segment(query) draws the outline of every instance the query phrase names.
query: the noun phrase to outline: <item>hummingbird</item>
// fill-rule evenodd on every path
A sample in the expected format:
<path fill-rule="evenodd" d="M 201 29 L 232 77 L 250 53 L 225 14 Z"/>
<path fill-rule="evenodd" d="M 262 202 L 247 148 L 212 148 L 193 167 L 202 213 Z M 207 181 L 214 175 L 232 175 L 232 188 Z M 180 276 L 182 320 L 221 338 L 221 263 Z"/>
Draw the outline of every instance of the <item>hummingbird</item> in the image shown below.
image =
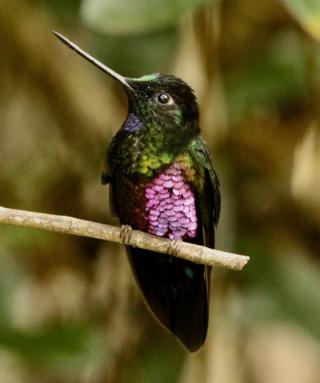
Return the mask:
<path fill-rule="evenodd" d="M 107 150 L 102 175 L 102 183 L 110 185 L 112 207 L 119 218 L 122 225 L 176 241 L 181 240 L 214 248 L 215 228 L 218 222 L 220 210 L 219 181 L 212 164 L 212 157 L 204 140 L 200 134 L 198 105 L 193 91 L 187 83 L 175 76 L 157 73 L 135 78 L 124 77 L 91 56 L 61 34 L 53 32 L 63 43 L 117 81 L 122 87 L 128 98 L 128 114 L 123 124 L 112 140 Z M 127 253 L 134 276 L 146 304 L 155 318 L 190 352 L 198 350 L 203 344 L 206 338 L 208 325 L 210 282 L 211 267 L 193 263 L 176 257 L 127 246 Z"/>

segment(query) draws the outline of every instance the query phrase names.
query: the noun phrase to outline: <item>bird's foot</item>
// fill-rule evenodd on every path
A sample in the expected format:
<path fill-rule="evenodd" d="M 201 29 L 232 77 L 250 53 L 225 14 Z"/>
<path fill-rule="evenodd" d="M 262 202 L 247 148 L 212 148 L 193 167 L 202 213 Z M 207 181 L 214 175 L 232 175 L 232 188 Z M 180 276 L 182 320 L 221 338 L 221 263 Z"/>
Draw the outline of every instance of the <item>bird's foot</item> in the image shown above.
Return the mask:
<path fill-rule="evenodd" d="M 169 255 L 177 257 L 179 253 L 179 249 L 181 241 L 182 240 L 176 239 L 171 241 L 170 240 L 167 252 Z"/>
<path fill-rule="evenodd" d="M 130 245 L 130 241 L 132 232 L 133 230 L 131 226 L 129 225 L 122 225 L 120 231 L 120 238 L 123 244 L 126 245 Z"/>

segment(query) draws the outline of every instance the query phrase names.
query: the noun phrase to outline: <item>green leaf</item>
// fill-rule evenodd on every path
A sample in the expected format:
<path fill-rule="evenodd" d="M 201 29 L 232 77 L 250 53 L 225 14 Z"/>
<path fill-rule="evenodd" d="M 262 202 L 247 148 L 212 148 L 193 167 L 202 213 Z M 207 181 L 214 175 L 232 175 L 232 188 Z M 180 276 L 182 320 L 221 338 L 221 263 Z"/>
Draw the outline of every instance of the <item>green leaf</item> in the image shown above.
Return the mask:
<path fill-rule="evenodd" d="M 298 21 L 306 32 L 308 32 L 314 39 L 320 40 L 320 0 L 283 0 L 283 2 L 290 12 Z"/>
<path fill-rule="evenodd" d="M 121 34 L 140 33 L 154 31 L 163 28 L 174 25 L 182 13 L 192 10 L 200 5 L 213 2 L 210 0 L 119 0 L 84 0 L 81 9 L 81 14 L 84 20 L 89 26 L 98 31 L 111 34 Z"/>

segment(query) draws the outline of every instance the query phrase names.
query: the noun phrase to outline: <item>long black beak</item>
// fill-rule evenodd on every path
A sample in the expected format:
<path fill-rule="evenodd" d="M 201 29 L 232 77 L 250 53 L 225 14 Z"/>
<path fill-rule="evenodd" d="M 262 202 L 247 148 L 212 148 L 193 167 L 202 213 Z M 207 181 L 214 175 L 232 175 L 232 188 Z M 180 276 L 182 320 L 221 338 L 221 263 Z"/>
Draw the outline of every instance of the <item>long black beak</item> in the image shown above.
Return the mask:
<path fill-rule="evenodd" d="M 126 88 L 132 91 L 134 91 L 134 90 L 130 85 L 125 77 L 119 74 L 96 59 L 84 51 L 79 47 L 75 44 L 59 33 L 53 30 L 53 34 L 68 47 L 73 50 L 88 61 L 97 67 L 102 71 L 118 81 L 119 82 Z"/>

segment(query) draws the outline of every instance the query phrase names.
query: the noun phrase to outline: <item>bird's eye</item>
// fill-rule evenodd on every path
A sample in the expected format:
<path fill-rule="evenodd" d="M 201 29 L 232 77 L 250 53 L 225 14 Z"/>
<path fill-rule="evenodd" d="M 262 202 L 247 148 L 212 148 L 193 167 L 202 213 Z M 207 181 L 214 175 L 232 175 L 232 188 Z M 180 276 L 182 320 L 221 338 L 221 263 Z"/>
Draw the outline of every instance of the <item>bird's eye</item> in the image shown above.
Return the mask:
<path fill-rule="evenodd" d="M 165 104 L 172 104 L 173 102 L 173 100 L 171 96 L 166 93 L 159 93 L 161 94 L 157 95 L 157 100 L 159 103 L 164 105 Z"/>

